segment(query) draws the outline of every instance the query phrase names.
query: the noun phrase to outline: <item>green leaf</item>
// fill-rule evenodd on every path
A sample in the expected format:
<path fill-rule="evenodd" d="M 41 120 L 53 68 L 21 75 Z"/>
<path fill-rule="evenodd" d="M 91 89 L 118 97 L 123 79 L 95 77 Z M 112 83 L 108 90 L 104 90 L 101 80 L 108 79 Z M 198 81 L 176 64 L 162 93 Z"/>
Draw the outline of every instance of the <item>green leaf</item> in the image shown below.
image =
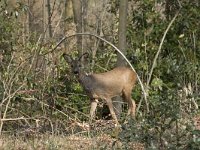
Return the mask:
<path fill-rule="evenodd" d="M 156 78 L 153 79 L 151 85 L 152 86 L 156 88 L 160 88 L 158 89 L 162 90 L 163 82 L 161 79 L 156 77 Z"/>

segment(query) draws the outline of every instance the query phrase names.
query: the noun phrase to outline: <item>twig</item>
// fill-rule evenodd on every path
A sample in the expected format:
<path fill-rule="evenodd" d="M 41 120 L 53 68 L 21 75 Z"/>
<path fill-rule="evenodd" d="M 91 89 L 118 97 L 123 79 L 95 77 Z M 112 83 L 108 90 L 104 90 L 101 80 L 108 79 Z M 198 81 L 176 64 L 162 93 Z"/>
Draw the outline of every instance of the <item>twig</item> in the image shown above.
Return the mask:
<path fill-rule="evenodd" d="M 78 121 L 76 120 L 72 118 L 68 115 L 66 114 L 62 111 L 58 109 L 43 102 L 36 99 L 37 98 L 31 98 L 34 100 L 40 103 L 45 106 L 49 107 L 57 111 L 63 115 L 74 121 Z M 79 113 L 88 118 L 89 118 L 89 116 L 71 107 L 67 106 L 64 106 L 67 108 Z M 79 121 L 81 120 L 77 120 Z"/>
<path fill-rule="evenodd" d="M 147 81 L 147 87 L 148 89 L 151 80 L 154 69 L 156 66 L 157 59 L 161 51 L 162 46 L 167 33 L 168 33 L 169 30 L 175 20 L 179 13 L 178 11 L 171 21 L 168 26 L 164 33 L 162 38 L 157 52 L 154 58 L 152 66 L 150 71 L 148 80 Z"/>
<path fill-rule="evenodd" d="M 28 70 L 27 71 L 27 72 L 21 85 L 13 92 L 12 91 L 13 84 L 15 80 L 16 76 L 15 78 L 15 75 L 13 75 L 13 79 L 11 80 L 10 78 L 10 81 L 5 82 L 7 83 L 2 82 L 7 85 L 3 87 L 5 88 L 4 90 L 9 92 L 5 93 L 6 94 L 7 94 L 7 96 L 6 98 L 4 94 L 3 96 L 4 98 L 0 104 L 0 108 L 7 99 L 7 102 L 5 106 L 6 106 L 4 112 L 0 112 L 1 113 L 3 113 L 2 118 L 1 120 L 0 121 L 0 136 L 2 132 L 3 124 L 5 122 L 1 121 L 3 119 L 7 118 L 6 117 L 7 113 L 9 105 L 10 105 L 11 99 L 18 91 L 20 91 L 23 86 L 24 86 L 26 78 L 31 70 L 33 63 L 33 59 Z M 11 61 L 9 65 L 7 68 L 7 72 L 10 73 L 10 69 L 9 68 L 11 64 Z M 20 63 L 20 64 L 17 68 L 16 70 L 18 70 L 23 63 Z M 8 88 L 5 87 L 7 86 Z"/>
<path fill-rule="evenodd" d="M 8 118 L 0 119 L 0 121 L 3 121 L 1 122 L 6 121 L 11 121 L 24 120 L 39 120 L 35 118 L 30 118 L 32 117 L 28 118 L 20 117 L 18 118 Z"/>
<path fill-rule="evenodd" d="M 53 136 L 54 132 L 54 128 L 52 123 L 50 119 L 46 117 L 42 117 L 44 116 L 35 118 L 31 117 L 25 118 L 26 117 L 12 118 L 0 119 L 1 122 L 8 121 L 13 121 L 24 120 L 25 121 L 30 120 L 34 120 L 36 123 L 36 127 L 39 127 L 38 122 L 39 121 L 41 120 L 39 119 L 45 119 L 49 121 L 51 127 L 52 133 Z"/>

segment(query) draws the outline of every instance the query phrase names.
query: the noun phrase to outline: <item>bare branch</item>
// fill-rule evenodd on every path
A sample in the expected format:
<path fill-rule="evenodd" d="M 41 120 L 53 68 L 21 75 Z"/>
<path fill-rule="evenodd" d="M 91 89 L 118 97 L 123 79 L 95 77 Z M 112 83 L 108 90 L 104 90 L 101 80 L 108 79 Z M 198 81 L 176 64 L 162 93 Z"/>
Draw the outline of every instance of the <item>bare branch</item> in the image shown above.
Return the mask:
<path fill-rule="evenodd" d="M 149 83 L 150 83 L 153 72 L 156 65 L 157 59 L 161 51 L 162 46 L 167 33 L 168 33 L 169 30 L 175 20 L 179 13 L 178 11 L 171 21 L 168 26 L 164 33 L 160 43 L 159 48 L 154 58 L 151 70 L 150 69 L 149 77 L 147 81 L 147 89 L 149 87 Z"/>

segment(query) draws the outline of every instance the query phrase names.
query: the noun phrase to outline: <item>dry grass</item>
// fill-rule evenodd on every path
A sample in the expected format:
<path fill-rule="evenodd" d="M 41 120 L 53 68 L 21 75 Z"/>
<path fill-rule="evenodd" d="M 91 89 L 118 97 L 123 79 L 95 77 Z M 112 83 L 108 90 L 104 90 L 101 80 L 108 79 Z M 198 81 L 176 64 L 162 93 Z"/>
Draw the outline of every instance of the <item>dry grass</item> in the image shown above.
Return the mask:
<path fill-rule="evenodd" d="M 40 137 L 26 137 L 2 136 L 0 139 L 0 150 L 35 150 L 33 149 L 40 150 L 77 150 L 102 149 L 112 149 L 112 145 L 115 139 L 114 139 L 107 135 L 101 135 L 97 137 L 89 138 L 91 137 L 81 136 L 77 136 L 73 135 L 69 136 L 64 136 L 40 135 Z"/>
<path fill-rule="evenodd" d="M 65 132 L 62 136 L 61 134 L 57 135 L 53 135 L 49 133 L 45 133 L 35 132 L 38 130 L 34 129 L 30 130 L 26 130 L 23 132 L 19 132 L 14 135 L 10 135 L 4 134 L 0 137 L 0 150 L 95 150 L 104 149 L 108 150 L 115 149 L 124 149 L 124 145 L 118 140 L 114 138 L 116 130 L 114 127 L 114 125 L 113 121 L 108 121 L 101 120 L 97 121 L 92 125 L 90 129 L 86 128 L 88 126 L 84 124 L 77 124 L 77 123 L 73 126 L 74 130 L 77 130 L 82 131 L 75 134 L 70 134 L 66 135 Z M 125 144 L 130 148 L 128 149 L 138 150 L 142 150 L 144 149 L 144 145 L 140 143 L 132 142 L 128 143 L 123 143 Z"/>
<path fill-rule="evenodd" d="M 88 128 L 88 125 L 84 123 L 83 124 L 77 123 L 73 124 L 70 129 L 73 128 L 73 131 L 79 131 L 75 133 L 70 133 L 68 130 L 68 134 L 65 133 L 57 135 L 53 135 L 49 133 L 42 133 L 36 130 L 37 129 L 27 130 L 27 129 L 14 135 L 3 134 L 0 138 L 0 150 L 100 150 L 104 149 L 109 150 L 121 149 L 140 150 L 144 150 L 145 144 L 132 141 L 127 143 L 121 142 L 116 138 L 112 138 L 115 137 L 115 130 L 113 122 L 108 120 L 98 120 Z M 200 124 L 200 117 L 196 116 L 194 119 L 195 126 L 197 130 L 199 130 Z"/>
<path fill-rule="evenodd" d="M 40 135 L 28 137 L 22 136 L 18 137 L 5 135 L 1 137 L 0 138 L 0 150 L 97 150 L 104 149 L 108 150 L 119 149 L 123 149 L 123 144 L 119 141 L 109 135 L 105 134 L 101 134 L 101 135 L 93 137 L 86 136 L 82 135 L 73 135 L 67 136 L 57 135 L 59 136 L 53 135 Z M 144 150 L 144 145 L 140 143 L 128 143 L 129 147 L 130 150 Z"/>

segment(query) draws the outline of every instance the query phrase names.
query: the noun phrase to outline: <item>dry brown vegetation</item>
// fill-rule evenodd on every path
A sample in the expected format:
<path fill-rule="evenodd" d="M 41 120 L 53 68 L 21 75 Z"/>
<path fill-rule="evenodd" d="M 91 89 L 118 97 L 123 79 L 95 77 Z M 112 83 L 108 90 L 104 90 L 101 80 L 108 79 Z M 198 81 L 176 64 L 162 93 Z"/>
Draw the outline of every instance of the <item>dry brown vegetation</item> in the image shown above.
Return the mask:
<path fill-rule="evenodd" d="M 122 143 L 113 138 L 112 139 L 109 135 L 105 135 L 103 134 L 98 136 L 89 138 L 88 136 L 78 136 L 74 135 L 68 136 L 63 136 L 59 135 L 59 136 L 46 135 L 42 135 L 38 138 L 34 137 L 27 138 L 19 137 L 15 137 L 5 136 L 0 138 L 0 149 L 3 150 L 31 150 L 35 149 L 40 150 L 50 150 L 48 149 L 57 150 L 81 150 L 106 149 L 110 150 L 114 148 L 115 149 L 122 149 Z M 130 150 L 144 150 L 144 148 L 143 144 L 137 143 L 133 143 L 133 142 L 129 144 L 130 148 Z"/>
<path fill-rule="evenodd" d="M 123 149 L 124 147 L 123 143 L 118 139 L 113 137 L 115 133 L 114 125 L 114 121 L 106 121 L 100 120 L 98 121 L 92 125 L 90 130 L 87 129 L 89 128 L 84 128 L 85 124 L 77 124 L 74 126 L 74 130 L 77 130 L 79 128 L 79 132 L 75 134 L 66 135 L 65 133 L 57 135 L 48 134 L 48 133 L 43 134 L 41 133 L 28 130 L 25 131 L 12 136 L 10 135 L 4 134 L 0 139 L 0 149 L 3 150 L 31 150 L 35 149 L 40 150 L 78 150 L 82 149 L 80 150 L 109 149 Z M 127 148 L 127 145 L 129 149 L 136 150 L 143 150 L 145 146 L 141 143 L 135 142 L 130 142 L 125 144 Z M 81 127 L 82 130 L 80 130 Z"/>

